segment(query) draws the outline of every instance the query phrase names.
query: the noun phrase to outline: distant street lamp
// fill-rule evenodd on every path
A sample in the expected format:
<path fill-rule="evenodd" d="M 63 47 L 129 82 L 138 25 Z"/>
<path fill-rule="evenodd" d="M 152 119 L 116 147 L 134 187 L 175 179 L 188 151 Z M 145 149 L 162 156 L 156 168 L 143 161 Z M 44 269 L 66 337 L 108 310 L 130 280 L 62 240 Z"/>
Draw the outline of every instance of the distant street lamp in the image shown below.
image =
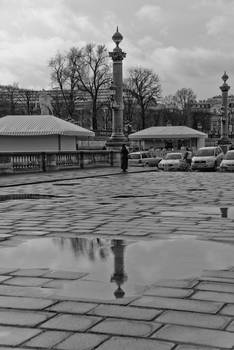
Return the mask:
<path fill-rule="evenodd" d="M 221 117 L 221 137 L 219 141 L 218 140 L 219 145 L 224 145 L 227 151 L 228 147 L 231 143 L 231 141 L 229 139 L 229 124 L 228 105 L 228 92 L 230 88 L 230 87 L 226 82 L 228 79 L 229 78 L 226 72 L 224 72 L 224 74 L 222 77 L 223 83 L 221 87 L 220 85 L 220 89 L 222 92 L 222 98 Z"/>

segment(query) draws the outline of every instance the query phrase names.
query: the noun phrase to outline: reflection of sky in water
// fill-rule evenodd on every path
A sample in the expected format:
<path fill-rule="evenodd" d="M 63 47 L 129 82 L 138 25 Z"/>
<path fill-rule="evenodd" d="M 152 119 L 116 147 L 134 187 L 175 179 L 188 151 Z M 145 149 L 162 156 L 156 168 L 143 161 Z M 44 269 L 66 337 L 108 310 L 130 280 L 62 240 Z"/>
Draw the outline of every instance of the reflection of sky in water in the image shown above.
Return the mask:
<path fill-rule="evenodd" d="M 110 282 L 112 276 L 114 272 L 114 258 L 110 240 L 102 240 L 80 238 L 78 242 L 71 239 L 62 240 L 55 238 L 51 239 L 44 238 L 30 240 L 16 247 L 6 248 L 1 248 L 0 263 L 2 267 L 25 268 L 48 268 L 58 270 L 66 270 L 90 273 L 80 281 L 75 281 L 63 284 L 62 286 L 63 291 L 56 290 L 59 294 L 72 295 L 83 297 L 93 297 L 99 295 L 103 298 L 109 298 L 113 297 L 113 292 L 117 287 L 114 282 Z M 196 240 L 192 238 L 178 238 L 169 240 L 156 240 L 125 243 L 124 254 L 124 271 L 127 275 L 127 279 L 122 286 L 126 296 L 136 294 L 136 287 L 142 285 L 148 285 L 153 283 L 160 279 L 174 279 L 194 277 L 201 275 L 202 271 L 206 269 L 219 269 L 234 265 L 234 246 L 212 242 Z M 100 254 L 100 250 L 104 250 L 105 252 Z"/>
<path fill-rule="evenodd" d="M 185 217 L 183 218 L 190 217 L 201 217 L 208 216 L 213 218 L 218 217 L 233 219 L 234 219 L 234 207 L 222 207 L 202 206 L 198 207 L 194 206 L 195 207 L 187 208 L 181 208 L 181 210 L 178 210 L 178 208 L 174 210 L 167 211 L 163 211 L 159 214 L 162 216 L 171 217 Z"/>

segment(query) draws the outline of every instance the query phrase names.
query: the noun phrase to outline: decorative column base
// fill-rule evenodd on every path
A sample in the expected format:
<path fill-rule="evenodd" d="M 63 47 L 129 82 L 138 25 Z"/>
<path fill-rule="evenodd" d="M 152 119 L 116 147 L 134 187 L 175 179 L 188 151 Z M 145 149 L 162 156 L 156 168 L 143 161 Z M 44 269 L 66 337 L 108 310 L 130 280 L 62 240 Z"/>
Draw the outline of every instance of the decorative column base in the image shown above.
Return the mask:
<path fill-rule="evenodd" d="M 128 145 L 129 143 L 128 139 L 123 135 L 124 136 L 115 136 L 110 138 L 106 143 L 106 147 L 109 149 L 114 150 L 114 149 L 116 150 L 120 150 L 123 144 Z"/>
<path fill-rule="evenodd" d="M 226 136 L 221 137 L 218 141 L 218 144 L 221 145 L 228 145 L 232 144 L 232 141 Z"/>
<path fill-rule="evenodd" d="M 222 149 L 225 154 L 228 150 L 229 150 L 231 145 L 232 145 L 232 141 L 226 136 L 221 137 L 218 141 L 218 144 Z"/>

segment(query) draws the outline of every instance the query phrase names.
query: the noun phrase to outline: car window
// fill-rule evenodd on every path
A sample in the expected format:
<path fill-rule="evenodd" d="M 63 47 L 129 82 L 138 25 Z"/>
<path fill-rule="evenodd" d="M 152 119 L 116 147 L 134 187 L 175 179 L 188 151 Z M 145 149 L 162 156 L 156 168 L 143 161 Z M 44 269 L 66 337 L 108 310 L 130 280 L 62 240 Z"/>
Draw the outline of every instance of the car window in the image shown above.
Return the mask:
<path fill-rule="evenodd" d="M 129 159 L 140 159 L 140 157 L 141 159 L 140 154 L 129 154 Z"/>
<path fill-rule="evenodd" d="M 205 156 L 203 157 L 208 156 L 214 156 L 215 152 L 214 153 L 215 149 L 213 148 L 201 148 L 203 149 L 199 149 L 197 155 L 198 156 L 202 157 Z"/>
<path fill-rule="evenodd" d="M 234 160 L 234 152 L 227 152 L 226 156 L 225 157 L 226 160 Z"/>
<path fill-rule="evenodd" d="M 167 154 L 165 159 L 173 160 L 178 159 L 182 159 L 182 154 L 176 153 L 169 153 Z"/>
<path fill-rule="evenodd" d="M 145 153 L 143 153 L 142 156 L 142 158 L 149 158 L 149 154 Z"/>

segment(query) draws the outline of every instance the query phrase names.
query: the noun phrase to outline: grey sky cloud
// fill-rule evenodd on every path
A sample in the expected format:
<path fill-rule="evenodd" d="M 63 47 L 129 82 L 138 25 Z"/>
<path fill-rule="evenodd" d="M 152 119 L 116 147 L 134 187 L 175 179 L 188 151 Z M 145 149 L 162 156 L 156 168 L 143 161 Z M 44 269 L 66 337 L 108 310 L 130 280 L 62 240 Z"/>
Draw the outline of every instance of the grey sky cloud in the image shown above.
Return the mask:
<path fill-rule="evenodd" d="M 191 87 L 199 98 L 205 98 L 220 93 L 219 88 L 223 71 L 227 70 L 230 78 L 229 85 L 234 84 L 234 45 L 234 26 L 232 25 L 234 13 L 234 0 L 198 0 L 194 1 L 182 0 L 99 0 L 0 0 L 0 84 L 10 84 L 16 82 L 22 87 L 35 88 L 50 88 L 50 74 L 47 61 L 59 51 L 64 51 L 73 46 L 82 46 L 90 42 L 106 44 L 109 50 L 115 47 L 111 39 L 117 25 L 124 37 L 121 47 L 127 54 L 124 64 L 125 75 L 131 66 L 142 66 L 153 68 L 160 78 L 164 95 L 172 94 L 182 87 Z"/>

